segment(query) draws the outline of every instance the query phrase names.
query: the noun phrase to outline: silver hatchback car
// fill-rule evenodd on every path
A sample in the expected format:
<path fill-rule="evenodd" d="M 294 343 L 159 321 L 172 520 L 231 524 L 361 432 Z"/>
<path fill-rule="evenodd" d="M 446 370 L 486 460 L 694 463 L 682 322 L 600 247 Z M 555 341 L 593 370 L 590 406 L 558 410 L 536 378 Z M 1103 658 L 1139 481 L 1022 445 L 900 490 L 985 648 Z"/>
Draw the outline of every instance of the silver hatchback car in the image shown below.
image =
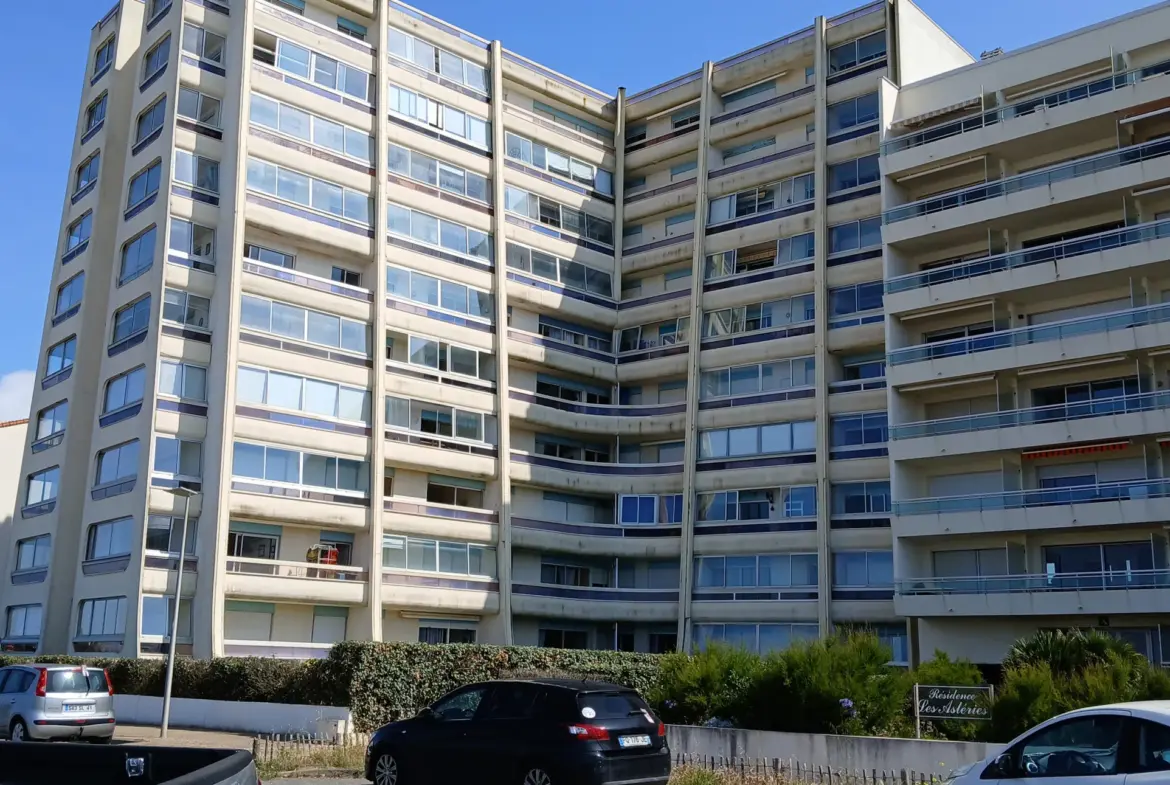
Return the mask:
<path fill-rule="evenodd" d="M 17 742 L 55 739 L 84 740 L 100 743 L 109 743 L 116 729 L 113 702 L 113 687 L 104 669 L 74 665 L 32 664 L 12 666 L 0 669 L 0 733 Z"/>

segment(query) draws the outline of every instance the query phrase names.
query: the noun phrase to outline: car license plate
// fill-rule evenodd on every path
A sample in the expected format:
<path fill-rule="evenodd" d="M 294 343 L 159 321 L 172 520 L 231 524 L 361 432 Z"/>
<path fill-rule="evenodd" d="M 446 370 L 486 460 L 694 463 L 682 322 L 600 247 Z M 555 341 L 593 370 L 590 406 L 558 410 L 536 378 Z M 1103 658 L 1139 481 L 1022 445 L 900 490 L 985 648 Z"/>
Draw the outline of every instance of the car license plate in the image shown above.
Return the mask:
<path fill-rule="evenodd" d="M 91 704 L 65 704 L 63 710 L 67 713 L 93 713 L 95 707 Z"/>
<path fill-rule="evenodd" d="M 636 747 L 641 747 L 650 746 L 650 737 L 647 735 L 636 735 L 632 736 L 623 736 L 619 737 L 619 746 L 623 748 Z"/>

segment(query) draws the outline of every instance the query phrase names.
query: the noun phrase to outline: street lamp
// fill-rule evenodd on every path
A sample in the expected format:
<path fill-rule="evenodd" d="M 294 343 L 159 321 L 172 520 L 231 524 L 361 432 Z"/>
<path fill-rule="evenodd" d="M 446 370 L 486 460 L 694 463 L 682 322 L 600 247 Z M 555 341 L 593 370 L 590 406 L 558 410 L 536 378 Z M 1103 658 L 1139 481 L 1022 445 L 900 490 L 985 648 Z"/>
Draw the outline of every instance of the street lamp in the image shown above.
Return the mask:
<path fill-rule="evenodd" d="M 170 645 L 168 649 L 163 704 L 163 710 L 160 731 L 160 738 L 167 738 L 172 691 L 174 663 L 176 655 L 180 597 L 186 551 L 186 542 L 191 497 L 200 495 L 198 491 L 180 486 L 173 489 L 165 489 L 169 493 L 184 500 L 184 510 L 177 575 L 175 584 L 170 632 Z"/>

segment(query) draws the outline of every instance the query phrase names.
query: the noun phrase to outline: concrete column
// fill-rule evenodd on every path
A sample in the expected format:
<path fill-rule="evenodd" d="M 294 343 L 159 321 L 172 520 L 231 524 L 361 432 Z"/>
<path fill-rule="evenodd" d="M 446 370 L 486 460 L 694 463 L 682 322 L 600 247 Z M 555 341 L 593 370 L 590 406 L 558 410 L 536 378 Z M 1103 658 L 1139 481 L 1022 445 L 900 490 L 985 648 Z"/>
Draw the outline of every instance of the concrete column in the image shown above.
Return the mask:
<path fill-rule="evenodd" d="M 711 85 L 713 70 L 713 61 L 704 63 L 700 100 L 700 108 L 693 249 L 692 258 L 692 283 L 688 353 L 688 374 L 684 458 L 683 509 L 681 532 L 680 588 L 678 645 L 684 652 L 691 649 L 691 599 L 693 583 L 695 496 L 695 463 L 698 455 L 697 424 L 699 388 L 699 361 L 701 345 L 703 275 L 705 254 L 705 231 L 708 215 L 707 182 L 708 171 L 709 131 L 713 100 Z"/>
<path fill-rule="evenodd" d="M 817 450 L 817 531 L 818 553 L 818 619 L 820 635 L 827 636 L 831 631 L 831 586 L 830 515 L 831 497 L 829 479 L 829 458 L 830 432 L 828 375 L 829 355 L 827 347 L 828 324 L 827 272 L 828 238 L 826 218 L 827 162 L 827 52 L 825 42 L 825 17 L 818 17 L 814 24 L 816 37 L 815 70 L 815 152 L 814 175 L 815 200 L 814 219 L 814 297 L 815 319 L 814 354 L 816 366 L 815 383 Z"/>
<path fill-rule="evenodd" d="M 512 644 L 511 591 L 512 561 L 510 527 L 511 508 L 510 457 L 509 369 L 507 340 L 506 249 L 504 226 L 505 172 L 504 94 L 502 72 L 504 64 L 502 43 L 496 39 L 491 45 L 490 67 L 491 71 L 492 175 L 493 202 L 492 225 L 494 250 L 496 323 L 495 336 L 495 350 L 497 367 L 498 449 L 497 469 L 499 478 L 500 494 L 497 551 L 501 618 L 504 644 Z"/>
<path fill-rule="evenodd" d="M 616 161 L 614 168 L 613 182 L 615 206 L 613 227 L 614 239 L 614 249 L 613 296 L 615 300 L 620 301 L 621 291 L 624 221 L 625 116 L 626 108 L 626 88 L 619 86 L 615 107 L 615 121 L 614 144 Z"/>

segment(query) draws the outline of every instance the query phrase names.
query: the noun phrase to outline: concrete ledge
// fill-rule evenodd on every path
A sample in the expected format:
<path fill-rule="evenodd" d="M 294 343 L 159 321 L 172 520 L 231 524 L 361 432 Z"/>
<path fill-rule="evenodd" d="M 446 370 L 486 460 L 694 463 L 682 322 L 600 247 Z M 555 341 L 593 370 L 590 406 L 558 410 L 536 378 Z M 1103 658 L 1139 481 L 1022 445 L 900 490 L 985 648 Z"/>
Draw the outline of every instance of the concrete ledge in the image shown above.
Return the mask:
<path fill-rule="evenodd" d="M 172 700 L 170 722 L 171 727 L 256 734 L 288 733 L 329 734 L 350 729 L 351 715 L 349 708 L 319 706 L 240 702 L 177 698 Z M 114 694 L 114 708 L 117 722 L 129 725 L 159 725 L 162 714 L 162 699 L 158 697 Z"/>

